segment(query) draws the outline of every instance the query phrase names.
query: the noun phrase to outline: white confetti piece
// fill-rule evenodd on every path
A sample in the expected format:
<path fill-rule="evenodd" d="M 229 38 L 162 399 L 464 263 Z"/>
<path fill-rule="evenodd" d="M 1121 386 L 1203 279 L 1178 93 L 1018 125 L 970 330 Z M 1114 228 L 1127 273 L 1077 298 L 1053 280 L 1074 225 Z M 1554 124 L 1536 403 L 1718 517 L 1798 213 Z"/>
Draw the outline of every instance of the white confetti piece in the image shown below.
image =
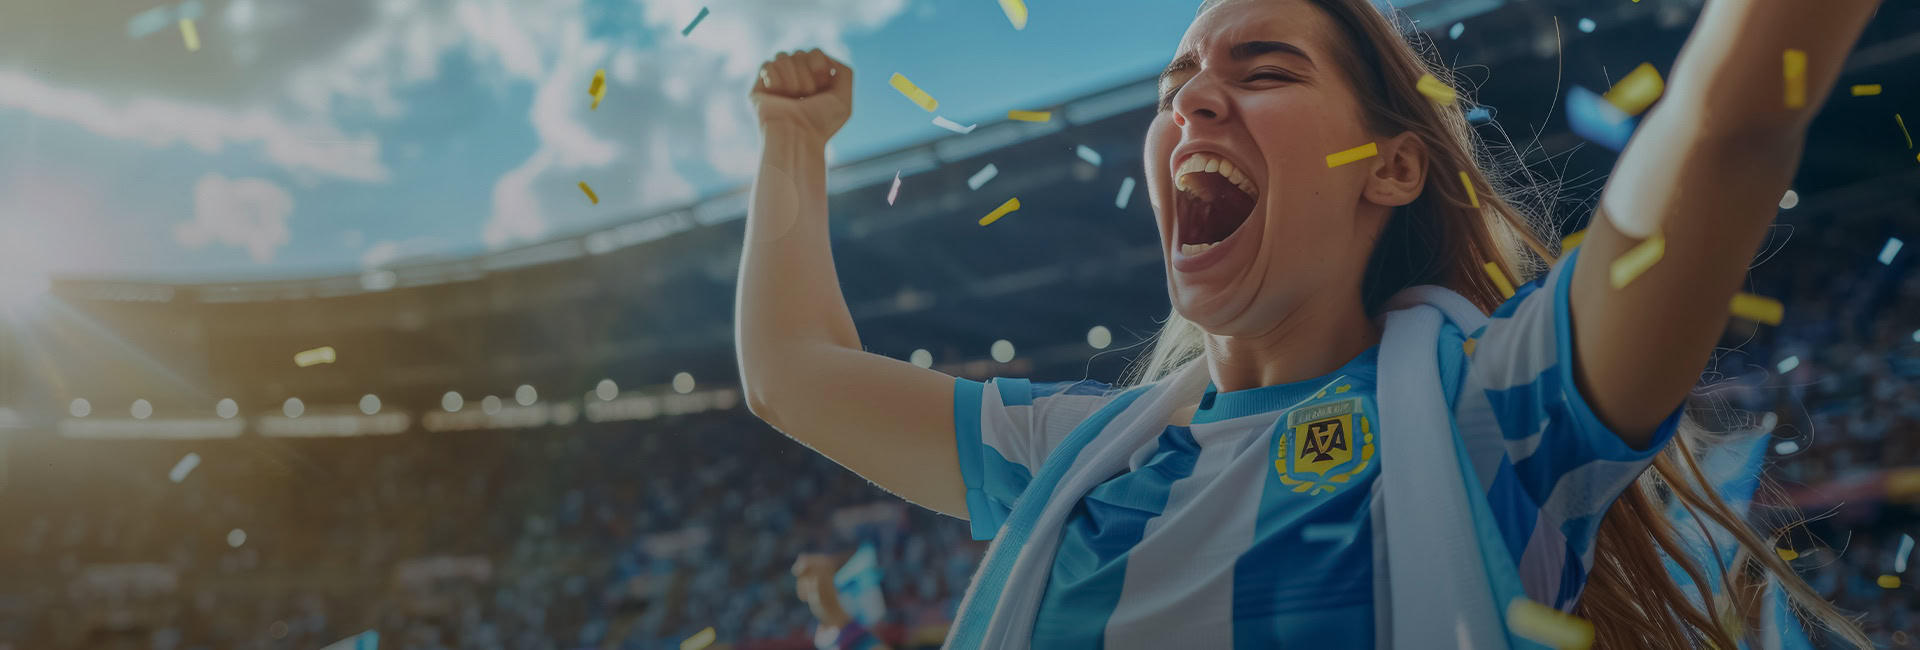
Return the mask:
<path fill-rule="evenodd" d="M 1883 264 L 1890 264 L 1903 246 L 1903 242 L 1898 238 L 1889 238 L 1879 255 L 1878 260 Z"/>
<path fill-rule="evenodd" d="M 972 132 L 977 126 L 977 124 L 963 126 L 959 124 L 941 116 L 935 116 L 931 122 L 935 125 L 953 132 L 961 134 L 967 134 Z"/>
<path fill-rule="evenodd" d="M 1907 567 L 1909 556 L 1914 547 L 1915 543 L 1914 539 L 1909 535 L 1903 534 L 1901 540 L 1900 546 L 1895 559 L 1895 573 L 1904 573 Z"/>
<path fill-rule="evenodd" d="M 997 167 L 990 163 L 969 178 L 968 183 L 970 189 L 977 190 L 985 184 L 997 176 L 998 172 Z"/>
<path fill-rule="evenodd" d="M 1796 356 L 1791 356 L 1781 361 L 1776 365 L 1778 372 L 1783 374 L 1791 371 L 1799 366 L 1801 362 Z"/>
<path fill-rule="evenodd" d="M 1133 177 L 1127 177 L 1123 181 L 1120 187 L 1118 195 L 1116 199 L 1116 207 L 1120 209 L 1125 209 L 1129 204 L 1131 195 L 1134 191 L 1136 182 Z"/>
<path fill-rule="evenodd" d="M 297 353 L 293 359 L 298 367 L 307 367 L 320 364 L 330 364 L 337 360 L 336 351 L 330 346 L 323 347 L 307 350 Z"/>
<path fill-rule="evenodd" d="M 1076 151 L 1079 158 L 1098 167 L 1102 162 L 1102 157 L 1098 152 L 1084 145 L 1078 145 Z"/>
<path fill-rule="evenodd" d="M 897 198 L 901 184 L 900 172 L 897 172 L 890 189 L 887 200 L 890 206 L 894 204 Z"/>
<path fill-rule="evenodd" d="M 195 453 L 190 452 L 180 459 L 172 469 L 169 474 L 170 482 L 179 483 L 185 479 L 200 463 L 200 457 Z"/>
<path fill-rule="evenodd" d="M 1800 446 L 1796 441 L 1788 440 L 1776 444 L 1774 448 L 1776 454 L 1784 456 L 1792 454 L 1800 450 Z M 1793 558 L 1784 558 L 1790 560 Z"/>

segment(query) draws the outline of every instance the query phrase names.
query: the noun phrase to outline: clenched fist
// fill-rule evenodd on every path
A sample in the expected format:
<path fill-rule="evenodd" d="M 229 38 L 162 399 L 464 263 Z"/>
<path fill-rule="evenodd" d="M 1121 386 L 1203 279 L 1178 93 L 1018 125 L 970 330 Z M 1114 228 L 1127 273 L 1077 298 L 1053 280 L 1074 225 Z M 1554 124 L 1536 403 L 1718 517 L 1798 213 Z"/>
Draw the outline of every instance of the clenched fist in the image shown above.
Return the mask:
<path fill-rule="evenodd" d="M 850 68 L 817 49 L 778 54 L 761 66 L 750 96 L 756 108 L 762 130 L 796 129 L 823 142 L 830 138 L 845 124 L 851 113 L 853 72 Z"/>

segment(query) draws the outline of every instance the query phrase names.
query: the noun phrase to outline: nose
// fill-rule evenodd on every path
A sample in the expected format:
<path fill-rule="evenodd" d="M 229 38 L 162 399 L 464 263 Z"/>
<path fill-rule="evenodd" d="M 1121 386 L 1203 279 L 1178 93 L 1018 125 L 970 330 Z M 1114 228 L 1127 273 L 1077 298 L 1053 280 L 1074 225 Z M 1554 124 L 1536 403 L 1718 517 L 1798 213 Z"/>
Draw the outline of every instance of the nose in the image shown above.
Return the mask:
<path fill-rule="evenodd" d="M 1212 75 L 1203 73 L 1195 76 L 1182 86 L 1175 96 L 1173 103 L 1173 117 L 1176 124 L 1184 128 L 1192 122 L 1216 122 L 1226 119 L 1229 113 L 1229 104 L 1221 90 L 1212 80 Z"/>

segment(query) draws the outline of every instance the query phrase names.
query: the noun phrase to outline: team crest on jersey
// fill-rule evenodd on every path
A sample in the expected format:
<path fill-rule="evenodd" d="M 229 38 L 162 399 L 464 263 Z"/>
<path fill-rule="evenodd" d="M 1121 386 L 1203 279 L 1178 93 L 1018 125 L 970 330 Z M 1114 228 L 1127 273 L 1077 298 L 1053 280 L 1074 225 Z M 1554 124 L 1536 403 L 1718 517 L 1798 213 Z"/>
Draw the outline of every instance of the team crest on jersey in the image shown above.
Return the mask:
<path fill-rule="evenodd" d="M 1357 475 L 1369 465 L 1374 452 L 1373 432 L 1359 396 L 1340 400 L 1298 407 L 1287 414 L 1276 451 L 1275 467 L 1283 484 L 1292 486 L 1294 492 L 1317 494 L 1334 491 Z"/>

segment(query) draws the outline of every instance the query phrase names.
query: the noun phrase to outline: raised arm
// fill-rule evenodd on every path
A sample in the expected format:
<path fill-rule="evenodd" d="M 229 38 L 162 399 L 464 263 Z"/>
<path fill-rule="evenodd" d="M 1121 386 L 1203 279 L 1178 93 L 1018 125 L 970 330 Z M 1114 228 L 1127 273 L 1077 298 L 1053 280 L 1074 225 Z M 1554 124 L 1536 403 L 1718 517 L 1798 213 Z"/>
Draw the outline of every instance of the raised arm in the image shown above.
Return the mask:
<path fill-rule="evenodd" d="M 852 70 L 816 50 L 791 56 L 783 53 L 765 65 L 752 93 L 762 126 L 765 150 L 749 208 L 736 303 L 736 345 L 745 399 L 753 413 L 784 433 L 890 491 L 920 505 L 964 519 L 967 515 L 953 426 L 953 377 L 864 351 L 838 284 L 828 238 L 825 144 L 851 114 Z"/>
<path fill-rule="evenodd" d="M 1833 87 L 1848 53 L 1878 4 L 1877 0 L 1712 0 L 1706 6 L 1671 73 L 1665 96 L 1647 117 L 1617 163 L 1577 260 L 1570 298 L 1580 388 L 1601 419 L 1634 447 L 1645 447 L 1658 427 L 1694 386 L 1729 319 L 1728 308 L 1798 166 L 1809 123 Z M 1612 288 L 1608 270 L 1613 261 L 1656 232 L 1665 236 L 1665 257 L 1623 289 Z M 1805 52 L 1804 106 L 1788 108 L 1783 56 L 1789 48 Z"/>

